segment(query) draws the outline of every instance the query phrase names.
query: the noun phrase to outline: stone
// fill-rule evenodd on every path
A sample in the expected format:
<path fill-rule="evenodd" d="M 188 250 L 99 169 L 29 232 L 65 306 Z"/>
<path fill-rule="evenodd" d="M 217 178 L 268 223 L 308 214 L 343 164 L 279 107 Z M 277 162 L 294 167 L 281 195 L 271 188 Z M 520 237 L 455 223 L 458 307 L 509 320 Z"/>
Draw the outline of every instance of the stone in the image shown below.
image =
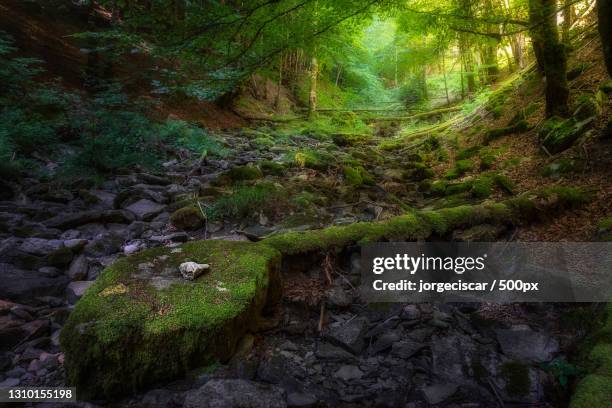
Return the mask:
<path fill-rule="evenodd" d="M 135 214 L 136 218 L 140 220 L 149 220 L 153 218 L 164 210 L 165 206 L 152 201 L 147 199 L 141 199 L 126 207 L 125 209 Z"/>
<path fill-rule="evenodd" d="M 345 308 L 351 305 L 352 301 L 352 296 L 340 286 L 335 286 L 327 291 L 327 303 L 329 307 L 336 308 Z"/>
<path fill-rule="evenodd" d="M 95 257 L 100 257 L 116 253 L 120 251 L 125 241 L 125 236 L 117 232 L 105 232 L 95 236 L 86 246 L 84 252 L 87 255 Z"/>
<path fill-rule="evenodd" d="M 535 331 L 526 325 L 515 325 L 508 329 L 499 329 L 495 331 L 497 339 L 504 354 L 513 359 L 525 362 L 543 362 L 550 361 L 559 350 L 559 345 L 558 341 L 547 334 Z"/>
<path fill-rule="evenodd" d="M 426 347 L 426 344 L 416 342 L 408 339 L 405 339 L 398 342 L 392 344 L 391 354 L 398 357 L 403 359 L 407 359 L 411 357 L 417 353 L 422 349 Z"/>
<path fill-rule="evenodd" d="M 45 226 L 50 228 L 69 229 L 92 223 L 128 223 L 134 220 L 134 216 L 130 212 L 122 210 L 106 210 L 102 211 L 96 210 L 89 210 L 80 212 L 60 214 L 43 222 Z"/>
<path fill-rule="evenodd" d="M 431 405 L 435 405 L 441 403 L 449 398 L 457 391 L 458 387 L 456 384 L 448 383 L 439 383 L 428 386 L 422 389 L 423 395 L 426 401 Z"/>
<path fill-rule="evenodd" d="M 289 393 L 287 397 L 287 406 L 290 408 L 312 408 L 316 406 L 318 402 L 318 399 L 314 395 L 302 393 L 295 392 L 293 393 Z"/>
<path fill-rule="evenodd" d="M 394 345 L 394 343 L 398 342 L 401 338 L 400 334 L 396 331 L 389 331 L 381 334 L 378 338 L 372 345 L 371 350 L 373 354 L 377 354 L 390 348 Z"/>
<path fill-rule="evenodd" d="M 4 380 L 5 381 L 0 382 L 0 389 L 15 387 L 19 385 L 20 384 L 20 380 L 21 379 L 17 378 L 10 377 Z"/>
<path fill-rule="evenodd" d="M 185 262 L 180 264 L 179 269 L 181 276 L 185 279 L 190 280 L 194 280 L 202 274 L 211 267 L 207 264 L 201 264 L 194 262 L 188 261 L 190 262 Z"/>
<path fill-rule="evenodd" d="M 170 223 L 175 227 L 180 230 L 196 230 L 204 226 L 205 220 L 203 215 L 199 208 L 194 205 L 190 205 L 179 209 L 174 212 L 170 217 Z"/>
<path fill-rule="evenodd" d="M 88 242 L 88 240 L 86 239 L 80 239 L 77 238 L 73 239 L 68 239 L 63 241 L 65 247 L 66 247 L 74 252 L 77 252 L 83 249 Z"/>
<path fill-rule="evenodd" d="M 26 238 L 19 248 L 20 251 L 30 254 L 40 256 L 48 256 L 53 254 L 61 250 L 64 246 L 63 241 L 54 239 L 51 240 L 39 238 Z"/>
<path fill-rule="evenodd" d="M 363 338 L 368 326 L 368 322 L 366 318 L 359 317 L 353 319 L 338 326 L 331 327 L 325 335 L 326 338 L 331 342 L 355 354 L 359 354 L 362 350 L 364 346 L 364 340 Z"/>
<path fill-rule="evenodd" d="M 325 342 L 319 344 L 316 352 L 316 356 L 320 359 L 329 360 L 344 360 L 353 359 L 354 357 L 353 355 L 344 349 Z"/>
<path fill-rule="evenodd" d="M 406 305 L 402 310 L 401 315 L 400 313 L 400 318 L 404 320 L 415 320 L 420 318 L 421 314 L 421 313 L 417 305 Z"/>
<path fill-rule="evenodd" d="M 68 278 L 64 276 L 54 277 L 49 277 L 34 271 L 23 270 L 16 268 L 12 265 L 0 263 L 0 298 L 18 302 L 26 303 L 31 302 L 37 296 L 42 296 L 46 295 L 53 296 L 57 296 L 63 292 L 68 282 Z"/>
<path fill-rule="evenodd" d="M 233 407 L 238 408 L 242 407 L 255 408 L 283 408 L 287 407 L 284 391 L 280 387 L 239 379 L 212 379 L 198 389 L 187 392 L 183 406 L 185 408 L 228 408 Z"/>
<path fill-rule="evenodd" d="M 83 254 L 73 260 L 67 272 L 67 276 L 69 277 L 71 281 L 79 281 L 84 279 L 87 277 L 88 269 L 89 264 L 87 259 Z"/>
<path fill-rule="evenodd" d="M 92 285 L 93 285 L 94 281 L 76 281 L 70 283 L 66 289 L 66 296 L 69 303 L 76 303 L 84 294 L 87 289 Z"/>
<path fill-rule="evenodd" d="M 353 365 L 342 365 L 338 370 L 334 372 L 333 377 L 340 379 L 344 381 L 349 381 L 363 378 L 364 373 L 357 366 Z"/>

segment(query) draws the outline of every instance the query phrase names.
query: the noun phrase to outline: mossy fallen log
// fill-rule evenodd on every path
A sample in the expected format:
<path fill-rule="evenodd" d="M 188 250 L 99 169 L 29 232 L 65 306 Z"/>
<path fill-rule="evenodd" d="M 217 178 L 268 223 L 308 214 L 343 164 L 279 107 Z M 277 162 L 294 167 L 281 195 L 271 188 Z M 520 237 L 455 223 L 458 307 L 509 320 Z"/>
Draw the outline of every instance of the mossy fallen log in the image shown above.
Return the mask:
<path fill-rule="evenodd" d="M 483 224 L 517 224 L 523 221 L 541 218 L 553 212 L 584 203 L 588 198 L 583 192 L 572 188 L 557 187 L 534 193 L 521 195 L 503 202 L 415 212 L 378 222 L 366 222 L 302 232 L 293 232 L 272 236 L 257 243 L 244 242 L 202 241 L 185 244 L 178 248 L 154 248 L 122 259 L 106 269 L 77 305 L 62 332 L 61 337 L 69 383 L 77 388 L 80 399 L 104 398 L 114 399 L 156 383 L 179 378 L 192 369 L 216 361 L 225 361 L 231 357 L 240 338 L 254 327 L 265 308 L 278 301 L 280 293 L 280 264 L 283 256 L 342 250 L 350 245 L 381 241 L 408 241 L 449 236 L 453 230 Z M 210 271 L 192 282 L 180 280 L 178 266 L 187 261 L 210 264 Z"/>
<path fill-rule="evenodd" d="M 456 112 L 461 110 L 463 108 L 460 106 L 453 106 L 455 107 L 444 108 L 416 114 L 407 116 L 386 116 L 365 118 L 364 121 L 369 122 L 394 121 L 402 121 L 422 119 L 438 116 L 448 113 Z"/>

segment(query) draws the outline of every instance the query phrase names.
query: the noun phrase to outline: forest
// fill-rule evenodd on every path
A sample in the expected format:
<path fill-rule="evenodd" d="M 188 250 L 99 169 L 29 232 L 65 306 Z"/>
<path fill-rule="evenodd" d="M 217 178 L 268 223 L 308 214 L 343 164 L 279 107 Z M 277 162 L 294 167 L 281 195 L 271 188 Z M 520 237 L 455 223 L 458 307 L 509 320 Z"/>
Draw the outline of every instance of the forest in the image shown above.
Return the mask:
<path fill-rule="evenodd" d="M 365 271 L 362 249 L 373 243 L 594 243 L 610 261 L 612 229 L 612 0 L 0 0 L 0 391 L 22 387 L 74 387 L 75 400 L 60 402 L 71 407 L 322 407 L 533 407 L 612 408 L 612 298 L 577 303 L 523 302 L 370 302 L 363 290 Z M 595 279 L 587 267 L 577 272 L 583 281 Z"/>

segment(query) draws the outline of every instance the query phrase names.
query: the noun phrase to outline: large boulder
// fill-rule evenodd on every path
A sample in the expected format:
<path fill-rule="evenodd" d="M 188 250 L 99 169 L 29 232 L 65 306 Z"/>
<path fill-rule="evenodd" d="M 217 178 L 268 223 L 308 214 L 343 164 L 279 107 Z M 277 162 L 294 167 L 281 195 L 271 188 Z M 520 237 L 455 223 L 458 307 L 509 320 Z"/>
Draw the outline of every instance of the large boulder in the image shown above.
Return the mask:
<path fill-rule="evenodd" d="M 279 300 L 280 252 L 264 245 L 240 242 L 202 241 L 185 244 L 178 248 L 156 248 L 140 252 L 119 260 L 105 270 L 79 301 L 61 333 L 61 343 L 65 353 L 65 364 L 70 384 L 77 387 L 80 398 L 106 398 L 113 399 L 155 383 L 181 377 L 189 370 L 217 361 L 226 362 L 232 355 L 241 337 L 257 324 L 258 317 L 271 302 Z M 182 279 L 178 266 L 188 261 L 210 265 L 210 271 L 192 281 Z"/>

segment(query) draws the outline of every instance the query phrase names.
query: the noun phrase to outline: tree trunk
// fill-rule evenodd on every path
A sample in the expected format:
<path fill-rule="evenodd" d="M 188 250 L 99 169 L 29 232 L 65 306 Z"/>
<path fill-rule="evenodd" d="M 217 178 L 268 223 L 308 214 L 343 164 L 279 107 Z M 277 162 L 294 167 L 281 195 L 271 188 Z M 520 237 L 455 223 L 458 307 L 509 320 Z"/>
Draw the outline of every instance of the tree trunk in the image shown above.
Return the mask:
<path fill-rule="evenodd" d="M 445 63 L 445 59 L 444 52 L 443 50 L 441 56 L 442 70 L 444 82 L 444 86 L 447 104 L 450 104 L 449 92 L 448 91 L 447 77 Z"/>
<path fill-rule="evenodd" d="M 598 27 L 601 39 L 605 62 L 609 76 L 612 76 L 612 0 L 597 0 L 598 14 Z"/>
<path fill-rule="evenodd" d="M 564 6 L 562 12 L 563 19 L 562 28 L 562 41 L 565 45 L 569 44 L 569 32 L 572 24 L 573 14 L 573 5 L 571 4 L 571 0 L 564 0 Z"/>
<path fill-rule="evenodd" d="M 277 91 L 276 93 L 274 105 L 276 110 L 278 110 L 280 103 L 280 98 L 282 85 L 283 77 L 283 55 L 281 52 L 279 59 L 279 74 L 277 86 Z"/>
<path fill-rule="evenodd" d="M 310 82 L 309 105 L 309 116 L 316 112 L 317 102 L 317 87 L 318 65 L 316 55 L 313 55 L 311 62 L 310 75 Z"/>
<path fill-rule="evenodd" d="M 529 0 L 529 15 L 532 40 L 535 54 L 546 80 L 546 117 L 555 116 L 567 117 L 569 113 L 568 101 L 569 97 L 569 89 L 566 77 L 567 65 L 567 59 L 565 47 L 559 40 L 559 35 L 556 22 L 556 0 Z"/>

